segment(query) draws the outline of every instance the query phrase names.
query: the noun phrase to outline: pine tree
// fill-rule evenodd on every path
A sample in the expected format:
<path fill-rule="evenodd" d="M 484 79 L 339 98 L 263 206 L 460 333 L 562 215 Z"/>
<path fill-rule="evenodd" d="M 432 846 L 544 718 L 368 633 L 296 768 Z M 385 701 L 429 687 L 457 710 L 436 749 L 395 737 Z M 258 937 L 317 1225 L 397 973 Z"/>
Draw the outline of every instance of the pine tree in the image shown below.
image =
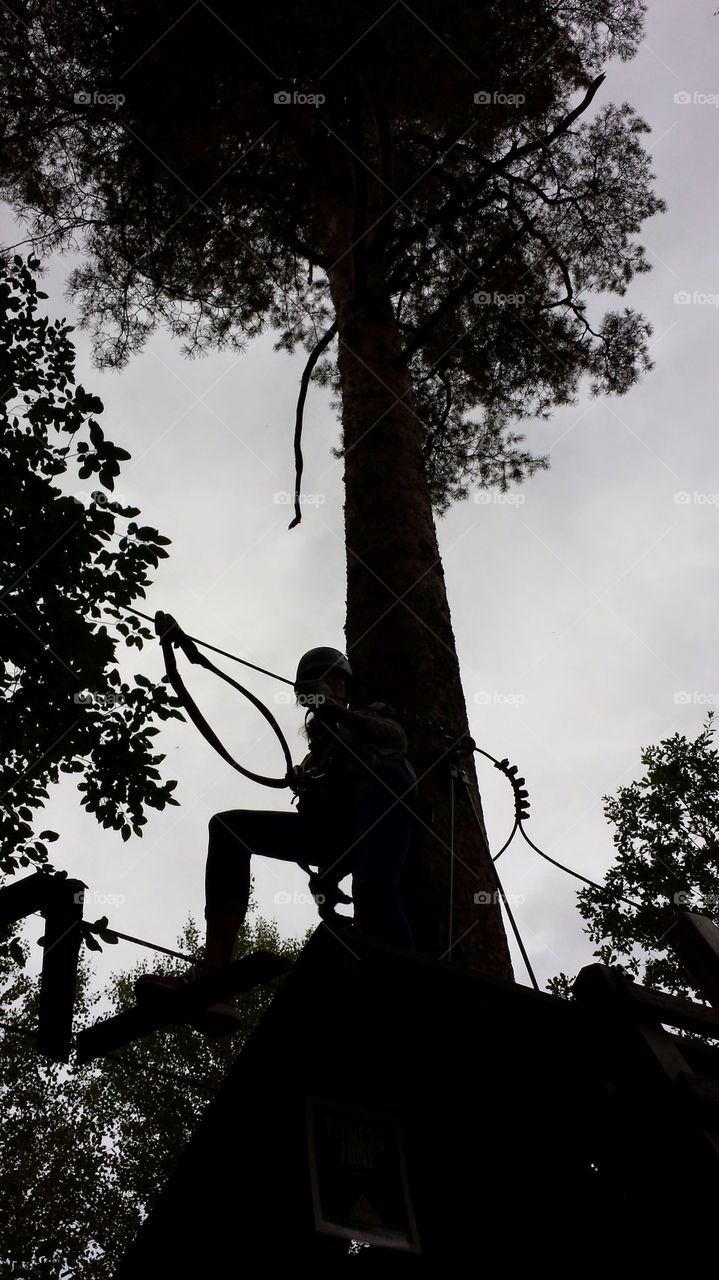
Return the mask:
<path fill-rule="evenodd" d="M 435 0 L 263 6 L 152 4 L 80 1 L 71 7 L 50 1 L 2 13 L 3 190 L 46 250 L 82 242 L 88 259 L 70 281 L 101 363 L 121 366 L 160 324 L 182 339 L 188 351 L 241 347 L 269 325 L 283 348 L 310 351 L 308 369 L 335 389 L 341 401 L 347 553 L 347 643 L 361 696 L 384 697 L 404 711 L 427 810 L 406 887 L 419 947 L 433 957 L 451 957 L 504 978 L 512 976 L 483 825 L 460 789 L 452 838 L 445 738 L 460 740 L 469 727 L 433 517 L 474 486 L 518 484 L 542 464 L 512 427 L 572 401 L 585 375 L 598 392 L 624 393 L 648 366 L 648 325 L 631 307 L 608 312 L 593 295 L 624 295 L 633 277 L 648 266 L 637 236 L 643 221 L 660 209 L 642 139 L 648 128 L 629 105 L 607 102 L 602 69 L 613 57 L 632 57 L 641 36 L 640 0 L 520 0 L 448 6 Z M 480 811 L 473 760 L 467 760 L 470 792 Z M 454 907 L 451 935 L 447 915 L 453 867 Z"/>

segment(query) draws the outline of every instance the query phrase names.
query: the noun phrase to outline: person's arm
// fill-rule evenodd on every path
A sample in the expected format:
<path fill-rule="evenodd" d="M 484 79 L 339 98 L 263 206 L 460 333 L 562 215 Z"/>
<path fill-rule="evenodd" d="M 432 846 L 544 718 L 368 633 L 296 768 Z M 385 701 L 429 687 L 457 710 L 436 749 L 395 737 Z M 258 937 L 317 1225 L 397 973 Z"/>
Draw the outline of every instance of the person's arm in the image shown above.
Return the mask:
<path fill-rule="evenodd" d="M 407 739 L 404 729 L 396 720 L 381 715 L 369 708 L 355 711 L 345 707 L 329 698 L 314 711 L 324 722 L 345 724 L 356 736 L 358 742 L 366 742 L 381 747 L 393 748 L 403 753 L 407 750 Z"/>

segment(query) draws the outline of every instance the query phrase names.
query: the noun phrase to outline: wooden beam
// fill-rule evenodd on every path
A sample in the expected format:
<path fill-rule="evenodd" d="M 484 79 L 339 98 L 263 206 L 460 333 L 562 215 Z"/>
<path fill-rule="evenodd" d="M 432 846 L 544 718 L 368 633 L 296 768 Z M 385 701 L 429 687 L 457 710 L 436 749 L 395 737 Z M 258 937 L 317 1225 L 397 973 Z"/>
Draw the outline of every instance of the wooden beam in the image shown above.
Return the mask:
<path fill-rule="evenodd" d="M 676 916 L 665 938 L 684 966 L 691 982 L 713 1005 L 719 1007 L 719 930 L 709 918 L 690 912 L 682 912 Z"/>
<path fill-rule="evenodd" d="M 0 927 L 5 927 L 41 909 L 48 900 L 52 877 L 42 872 L 37 872 L 12 883 L 0 889 Z"/>
<path fill-rule="evenodd" d="M 48 896 L 50 900 L 43 908 L 45 924 L 38 1021 L 38 1052 L 55 1061 L 69 1062 L 72 1040 L 72 1027 L 79 955 L 82 939 L 83 895 L 84 887 L 83 882 L 54 877 Z"/>
<path fill-rule="evenodd" d="M 680 997 L 642 987 L 637 984 L 631 984 L 628 997 L 636 1008 L 653 1015 L 658 1022 L 715 1037 L 719 1037 L 719 1011 Z"/>
<path fill-rule="evenodd" d="M 583 968 L 572 986 L 576 997 L 586 1003 L 613 1003 L 615 1007 L 632 1008 L 635 1013 L 660 1024 L 666 1024 L 710 1036 L 719 1037 L 719 1011 L 681 997 L 647 988 L 624 978 L 614 970 L 602 965 L 593 965 Z"/>

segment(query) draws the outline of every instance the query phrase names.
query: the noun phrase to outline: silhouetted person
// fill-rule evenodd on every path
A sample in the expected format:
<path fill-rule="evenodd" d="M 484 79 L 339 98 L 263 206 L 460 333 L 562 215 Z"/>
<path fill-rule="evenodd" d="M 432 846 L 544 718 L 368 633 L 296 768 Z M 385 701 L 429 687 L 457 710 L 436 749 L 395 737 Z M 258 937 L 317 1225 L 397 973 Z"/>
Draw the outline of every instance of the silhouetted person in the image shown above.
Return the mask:
<path fill-rule="evenodd" d="M 417 778 L 406 756 L 407 736 L 387 705 L 376 702 L 365 708 L 348 707 L 348 689 L 353 677 L 348 659 L 337 650 L 317 647 L 300 658 L 294 687 L 299 701 L 308 708 L 305 725 L 311 751 L 294 771 L 298 795 L 298 812 L 231 810 L 216 814 L 210 819 L 206 882 L 206 968 L 222 968 L 232 960 L 236 939 L 249 905 L 251 857 L 258 854 L 318 869 L 310 884 L 322 916 L 331 928 L 344 919 L 333 914 L 336 901 L 350 901 L 339 892 L 338 881 L 352 874 L 353 932 L 404 947 L 413 946 L 412 933 L 400 899 L 400 880 L 412 837 Z M 234 1029 L 240 1017 L 229 1004 L 209 1009 L 200 1029 L 220 1031 Z M 174 985 L 186 980 L 156 977 L 149 981 Z M 197 968 L 186 976 L 190 979 L 201 971 Z"/>

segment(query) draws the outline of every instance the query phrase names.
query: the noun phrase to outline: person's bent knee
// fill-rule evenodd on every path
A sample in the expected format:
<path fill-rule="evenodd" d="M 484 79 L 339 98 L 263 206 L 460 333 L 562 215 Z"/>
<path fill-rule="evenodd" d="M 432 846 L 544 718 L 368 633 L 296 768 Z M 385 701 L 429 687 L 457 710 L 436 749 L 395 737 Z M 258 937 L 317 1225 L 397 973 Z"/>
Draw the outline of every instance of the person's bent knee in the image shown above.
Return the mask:
<path fill-rule="evenodd" d="M 238 816 L 251 811 L 235 810 L 217 812 L 210 818 L 208 827 L 210 838 L 217 838 L 222 832 L 227 833 Z"/>
<path fill-rule="evenodd" d="M 231 810 L 214 814 L 209 821 L 208 828 L 209 835 L 208 846 L 210 855 L 216 854 L 218 850 L 231 852 L 233 856 L 240 856 L 245 852 L 248 857 L 252 849 L 252 842 L 254 831 L 253 823 L 257 817 L 256 811 L 247 810 Z"/>

